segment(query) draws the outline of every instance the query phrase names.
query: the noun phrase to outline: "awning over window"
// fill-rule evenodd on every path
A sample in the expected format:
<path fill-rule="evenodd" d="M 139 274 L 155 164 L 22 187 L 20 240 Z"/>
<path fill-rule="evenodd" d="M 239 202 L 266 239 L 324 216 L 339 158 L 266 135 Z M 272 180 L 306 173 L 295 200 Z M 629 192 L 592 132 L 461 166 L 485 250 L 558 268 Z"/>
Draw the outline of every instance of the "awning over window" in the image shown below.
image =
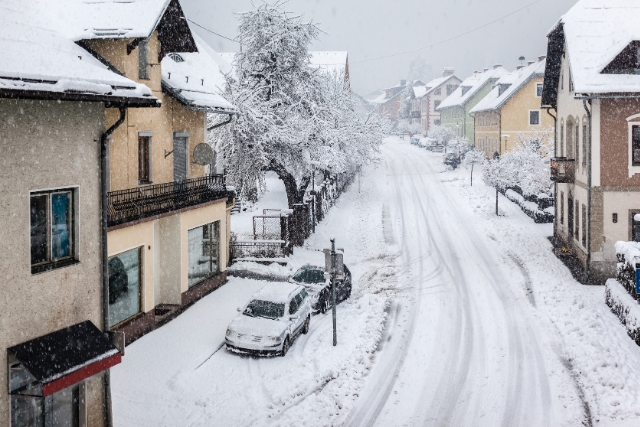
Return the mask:
<path fill-rule="evenodd" d="M 86 321 L 12 347 L 8 349 L 9 357 L 10 387 L 10 393 L 37 396 L 47 396 L 79 382 L 120 363 L 122 354 L 117 349 L 92 322 Z"/>

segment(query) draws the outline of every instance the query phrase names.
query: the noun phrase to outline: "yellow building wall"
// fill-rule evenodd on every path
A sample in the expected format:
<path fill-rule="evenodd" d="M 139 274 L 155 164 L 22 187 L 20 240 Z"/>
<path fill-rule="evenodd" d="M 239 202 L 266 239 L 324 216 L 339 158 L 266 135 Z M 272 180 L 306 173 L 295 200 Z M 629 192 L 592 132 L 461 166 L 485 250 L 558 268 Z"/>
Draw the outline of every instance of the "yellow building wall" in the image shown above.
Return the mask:
<path fill-rule="evenodd" d="M 553 134 L 554 120 L 546 111 L 541 109 L 541 98 L 536 96 L 536 83 L 543 83 L 543 78 L 539 77 L 531 80 L 514 95 L 513 95 L 501 109 L 501 124 L 502 144 L 503 152 L 510 151 L 519 140 L 518 135 L 529 136 L 535 136 L 541 132 L 546 131 L 549 143 L 553 146 Z M 529 125 L 529 110 L 540 110 L 540 125 Z"/>
<path fill-rule="evenodd" d="M 487 157 L 491 157 L 496 151 L 499 152 L 500 148 L 499 142 L 500 138 L 500 118 L 498 113 L 494 111 L 487 111 L 485 112 L 480 112 L 475 114 L 474 119 L 474 146 L 478 149 L 482 150 Z"/>
<path fill-rule="evenodd" d="M 127 47 L 134 39 L 104 39 L 88 41 L 89 46 L 113 65 L 127 77 L 149 87 L 155 96 L 162 101 L 162 108 L 136 108 L 128 109 L 125 121 L 113 134 L 109 145 L 110 191 L 132 188 L 142 185 L 167 183 L 173 181 L 173 154 L 165 155 L 173 150 L 173 132 L 189 132 L 187 152 L 188 160 L 187 178 L 203 177 L 205 173 L 205 167 L 194 163 L 192 153 L 196 145 L 205 141 L 206 116 L 204 112 L 188 110 L 186 106 L 161 90 L 161 69 L 158 59 L 160 44 L 156 30 L 149 39 L 150 80 L 139 79 L 138 64 L 138 47 L 127 56 Z M 138 181 L 138 132 L 151 132 L 151 183 L 142 183 Z M 118 109 L 107 109 L 106 116 L 107 127 L 116 122 L 119 116 Z"/>
<path fill-rule="evenodd" d="M 228 240 L 225 241 L 225 236 L 228 236 L 228 229 L 226 202 L 226 198 L 214 204 L 198 209 L 190 210 L 181 214 L 181 235 L 183 248 L 188 248 L 188 231 L 194 228 L 220 220 L 220 225 L 219 236 L 220 240 L 219 253 L 219 268 L 221 272 L 226 270 L 228 256 L 227 252 L 228 244 Z M 181 254 L 181 292 L 185 292 L 189 289 L 188 284 L 188 250 L 183 250 Z"/>
<path fill-rule="evenodd" d="M 108 232 L 107 237 L 108 253 L 109 257 L 134 249 L 142 247 L 142 257 L 141 304 L 143 312 L 147 312 L 155 307 L 154 292 L 154 253 L 155 249 L 154 232 L 154 221 L 150 221 L 120 229 Z"/>

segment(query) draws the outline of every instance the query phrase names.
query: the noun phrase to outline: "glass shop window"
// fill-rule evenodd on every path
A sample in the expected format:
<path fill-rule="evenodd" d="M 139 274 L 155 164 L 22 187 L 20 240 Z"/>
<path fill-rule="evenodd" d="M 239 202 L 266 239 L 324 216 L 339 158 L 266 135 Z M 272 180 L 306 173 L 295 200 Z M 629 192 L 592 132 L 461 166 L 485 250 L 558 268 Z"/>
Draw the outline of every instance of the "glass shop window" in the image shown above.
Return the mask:
<path fill-rule="evenodd" d="M 136 315 L 141 312 L 141 282 L 142 264 L 141 260 L 142 252 L 142 248 L 138 248 L 110 257 L 108 261 L 109 275 L 109 318 L 110 328 Z"/>
<path fill-rule="evenodd" d="M 30 227 L 31 259 L 32 273 L 40 272 L 67 265 L 75 260 L 75 239 L 74 226 L 75 222 L 74 201 L 74 190 L 67 189 L 43 192 L 32 193 L 30 199 Z"/>
<path fill-rule="evenodd" d="M 216 221 L 190 230 L 188 232 L 188 286 L 190 287 L 206 279 L 219 272 L 220 221 Z"/>
<path fill-rule="evenodd" d="M 80 404 L 79 393 L 79 385 L 77 384 L 46 397 L 39 397 L 24 395 L 11 395 L 11 427 L 79 427 L 79 408 Z"/>

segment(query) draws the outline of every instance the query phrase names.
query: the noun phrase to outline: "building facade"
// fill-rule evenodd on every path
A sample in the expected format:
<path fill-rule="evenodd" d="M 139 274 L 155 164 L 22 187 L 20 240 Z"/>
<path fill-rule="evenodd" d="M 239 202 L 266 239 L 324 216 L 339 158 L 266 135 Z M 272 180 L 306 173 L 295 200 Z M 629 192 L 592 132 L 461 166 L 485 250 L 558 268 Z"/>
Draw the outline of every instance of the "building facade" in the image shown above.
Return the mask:
<path fill-rule="evenodd" d="M 0 4 L 0 37 L 3 41 L 4 59 L 0 65 L 0 143 L 2 149 L 0 187 L 0 215 L 6 225 L 0 232 L 0 243 L 4 248 L 0 269 L 4 279 L 0 301 L 0 360 L 7 368 L 0 370 L 0 425 L 15 427 L 62 425 L 75 427 L 106 426 L 110 417 L 109 368 L 121 362 L 122 353 L 105 335 L 105 296 L 102 271 L 103 259 L 101 228 L 101 141 L 106 138 L 105 107 L 127 108 L 156 106 L 158 101 L 149 89 L 111 71 L 80 47 L 56 31 L 42 26 L 35 18 L 47 12 L 33 5 Z"/>
<path fill-rule="evenodd" d="M 430 81 L 424 86 L 414 87 L 415 99 L 412 109 L 412 113 L 413 123 L 418 123 L 421 127 L 423 135 L 427 135 L 428 131 L 434 127 L 441 125 L 440 113 L 437 109 L 446 98 L 455 92 L 462 81 L 455 76 L 453 68 L 445 68 L 442 77 Z"/>
<path fill-rule="evenodd" d="M 466 138 L 471 144 L 475 139 L 475 133 L 474 118 L 470 115 L 470 111 L 493 89 L 493 84 L 508 72 L 499 65 L 495 65 L 493 69 L 486 69 L 482 72 L 478 72 L 463 81 L 457 89 L 448 97 L 444 100 L 436 110 L 440 113 L 440 117 L 441 125 L 451 129 L 457 136 Z"/>
<path fill-rule="evenodd" d="M 474 117 L 475 135 L 474 147 L 482 150 L 488 158 L 510 151 L 521 141 L 527 139 L 531 140 L 538 139 L 542 143 L 548 143 L 549 149 L 553 148 L 554 130 L 554 118 L 540 107 L 543 88 L 545 57 L 540 57 L 537 62 L 531 62 L 504 76 L 497 81 L 492 91 L 473 108 L 470 113 Z"/>
<path fill-rule="evenodd" d="M 637 48 L 632 35 L 628 34 L 624 25 L 617 25 L 622 15 L 630 24 L 639 18 L 637 10 L 626 3 L 614 2 L 618 8 L 626 9 L 624 14 L 619 15 L 606 8 L 599 10 L 581 0 L 561 20 L 548 36 L 549 40 L 542 105 L 556 115 L 556 158 L 551 161 L 551 174 L 556 184 L 556 220 L 554 224 L 554 233 L 560 244 L 578 258 L 583 268 L 585 281 L 602 284 L 607 277 L 614 277 L 617 263 L 615 245 L 616 241 L 640 241 L 640 223 L 633 218 L 640 210 L 640 76 L 636 74 Z M 586 36 L 614 22 L 618 29 L 603 36 L 607 46 L 617 46 L 617 52 L 612 52 L 602 44 L 589 43 Z"/>

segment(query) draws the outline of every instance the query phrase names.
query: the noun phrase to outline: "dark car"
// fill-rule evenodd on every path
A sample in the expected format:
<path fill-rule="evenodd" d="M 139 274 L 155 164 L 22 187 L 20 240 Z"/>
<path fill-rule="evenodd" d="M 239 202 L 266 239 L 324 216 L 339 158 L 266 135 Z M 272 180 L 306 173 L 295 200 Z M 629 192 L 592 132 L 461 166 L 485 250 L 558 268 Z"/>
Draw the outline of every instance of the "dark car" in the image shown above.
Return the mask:
<path fill-rule="evenodd" d="M 331 298 L 331 288 L 330 281 L 325 279 L 323 267 L 309 265 L 305 265 L 298 270 L 292 277 L 290 281 L 305 287 L 311 299 L 311 306 L 313 311 L 323 313 L 332 307 Z M 344 269 L 345 276 L 344 280 L 336 280 L 336 302 L 337 304 L 350 298 L 352 286 L 352 275 L 345 264 Z"/>
<path fill-rule="evenodd" d="M 114 304 L 121 294 L 128 291 L 128 278 L 124 264 L 117 256 L 108 260 L 109 280 L 109 303 Z"/>
<path fill-rule="evenodd" d="M 443 161 L 445 165 L 448 165 L 455 169 L 460 165 L 461 161 L 460 155 L 456 153 L 446 153 L 444 157 Z"/>

